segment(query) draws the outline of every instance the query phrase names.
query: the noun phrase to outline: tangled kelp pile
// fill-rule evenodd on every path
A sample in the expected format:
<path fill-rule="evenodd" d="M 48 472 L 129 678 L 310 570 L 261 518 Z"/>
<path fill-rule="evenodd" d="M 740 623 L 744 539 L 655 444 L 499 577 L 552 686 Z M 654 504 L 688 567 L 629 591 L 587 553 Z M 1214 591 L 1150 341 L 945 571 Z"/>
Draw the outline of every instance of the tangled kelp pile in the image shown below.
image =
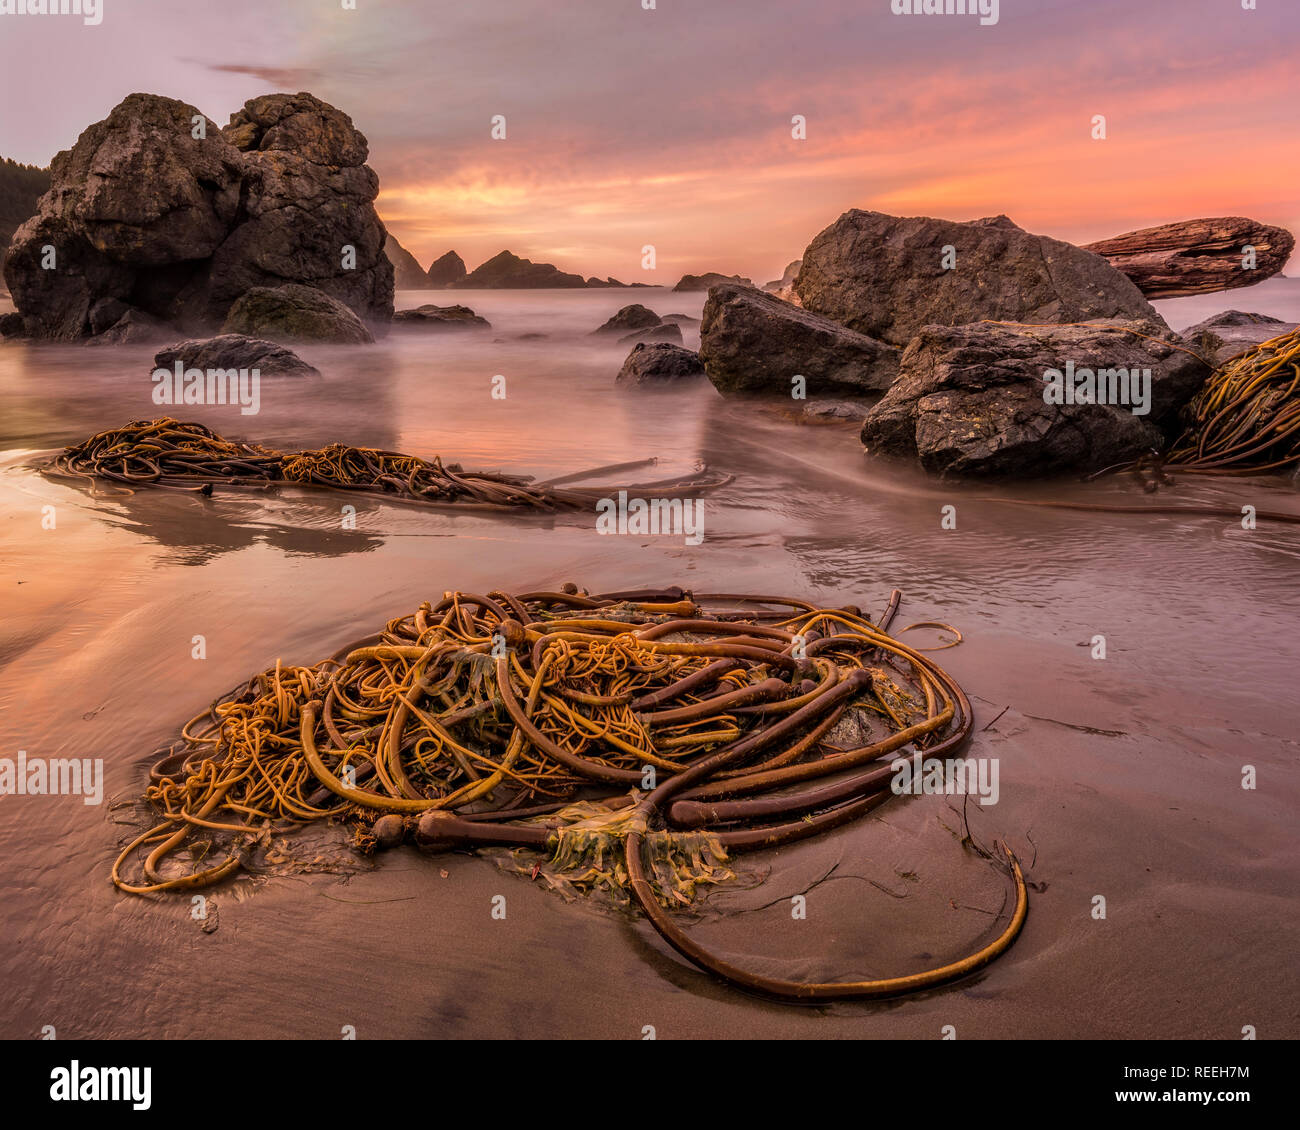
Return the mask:
<path fill-rule="evenodd" d="M 583 487 L 563 485 L 654 464 L 653 459 L 617 464 L 536 483 L 531 477 L 495 472 L 465 471 L 458 464 L 376 449 L 333 444 L 321 448 L 288 453 L 223 437 L 200 424 L 164 418 L 151 421 L 134 421 L 121 428 L 107 430 L 65 450 L 53 463 L 59 471 L 75 477 L 106 480 L 129 487 L 155 486 L 210 494 L 215 486 L 250 486 L 267 488 L 280 484 L 379 494 L 395 499 L 458 509 L 505 510 L 524 508 L 547 511 L 588 507 L 619 492 L 665 499 L 684 497 L 729 483 L 731 477 L 711 473 L 702 467 L 693 475 L 635 484 Z"/>
<path fill-rule="evenodd" d="M 408 837 L 432 850 L 494 845 L 531 850 L 578 887 L 623 886 L 669 944 L 698 965 L 747 988 L 790 1000 L 881 997 L 940 984 L 982 967 L 1011 945 L 1027 914 L 1027 889 L 1014 855 L 1003 848 L 1017 897 L 1009 922 L 997 938 L 967 958 L 919 974 L 873 981 L 814 983 L 779 980 L 745 971 L 704 949 L 677 925 L 666 908 L 688 902 L 700 884 L 726 880 L 733 855 L 814 836 L 872 810 L 892 795 L 890 768 L 872 764 L 907 745 L 938 759 L 955 752 L 969 737 L 973 714 L 963 690 L 935 662 L 887 632 L 901 595 L 896 591 L 878 624 L 854 607 L 824 608 L 789 598 L 733 594 L 693 595 L 678 588 L 586 595 L 570 584 L 561 592 L 447 594 L 311 667 L 277 665 L 257 675 L 184 726 L 181 742 L 153 767 L 147 795 L 162 819 L 125 846 L 112 871 L 114 884 L 131 893 L 186 891 L 231 877 L 260 842 L 310 822 L 340 817 L 356 825 L 362 843 L 392 845 Z M 137 856 L 138 879 L 124 875 Z"/>
<path fill-rule="evenodd" d="M 1220 475 L 1251 474 L 1300 464 L 1300 329 L 1266 341 L 1236 356 L 1217 369 L 1185 411 L 1186 429 L 1163 463 L 1183 472 Z"/>

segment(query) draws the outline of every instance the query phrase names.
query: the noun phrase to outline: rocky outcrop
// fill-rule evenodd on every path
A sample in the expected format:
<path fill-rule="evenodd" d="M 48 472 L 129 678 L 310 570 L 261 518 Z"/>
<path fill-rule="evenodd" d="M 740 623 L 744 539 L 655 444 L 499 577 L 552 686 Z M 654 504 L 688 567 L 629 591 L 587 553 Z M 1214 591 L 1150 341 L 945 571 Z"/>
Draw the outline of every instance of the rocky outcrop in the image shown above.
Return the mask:
<path fill-rule="evenodd" d="M 449 251 L 432 263 L 427 273 L 428 286 L 435 288 L 455 287 L 467 276 L 466 264 L 455 251 Z"/>
<path fill-rule="evenodd" d="M 698 354 L 674 344 L 664 343 L 639 343 L 634 346 L 625 361 L 616 379 L 617 384 L 631 386 L 654 386 L 688 379 L 695 380 L 705 376 L 705 371 Z"/>
<path fill-rule="evenodd" d="M 685 274 L 673 288 L 673 292 L 706 291 L 717 285 L 732 284 L 753 287 L 752 280 L 737 275 L 727 276 L 712 271 L 701 275 Z"/>
<path fill-rule="evenodd" d="M 1165 438 L 1160 426 L 1194 395 L 1209 375 L 1209 369 L 1186 351 L 1179 336 L 1152 322 L 1114 320 L 1093 325 L 1032 328 L 987 324 L 925 327 L 904 352 L 899 379 L 866 416 L 860 437 L 871 453 L 915 457 L 929 472 L 951 476 L 990 477 L 1094 471 L 1162 446 Z M 1147 412 L 1135 414 L 1143 399 L 1142 372 L 1151 371 L 1145 393 Z M 1088 378 L 1097 380 L 1092 397 L 1085 396 Z"/>
<path fill-rule="evenodd" d="M 153 362 L 157 368 L 172 369 L 178 361 L 184 369 L 258 369 L 261 375 L 300 377 L 320 376 L 319 371 L 304 361 L 289 349 L 269 341 L 236 334 L 226 334 L 210 338 L 183 341 L 169 346 L 156 354 Z"/>
<path fill-rule="evenodd" d="M 361 344 L 373 342 L 373 337 L 355 313 L 341 302 L 314 288 L 290 283 L 276 288 L 258 287 L 247 290 L 231 308 L 221 329 L 221 333 L 270 338 L 274 341 Z"/>
<path fill-rule="evenodd" d="M 1131 279 L 1149 298 L 1165 298 L 1206 293 L 1254 285 L 1282 271 L 1295 247 L 1295 238 L 1289 231 L 1241 217 L 1228 217 L 1185 221 L 1143 229 L 1086 245 L 1086 249 L 1102 256 Z M 1247 248 L 1254 248 L 1254 269 L 1246 269 Z"/>
<path fill-rule="evenodd" d="M 414 309 L 397 312 L 392 320 L 397 324 L 415 325 L 432 329 L 490 329 L 490 323 L 467 306 L 457 305 L 442 307 L 431 304 L 425 304 Z"/>
<path fill-rule="evenodd" d="M 13 312 L 0 314 L 0 337 L 7 338 L 22 338 L 26 336 L 25 326 L 21 315 Z"/>
<path fill-rule="evenodd" d="M 662 321 L 675 323 L 680 326 L 692 326 L 700 324 L 700 319 L 679 313 L 671 313 L 662 316 Z"/>
<path fill-rule="evenodd" d="M 391 233 L 387 234 L 385 245 L 385 254 L 394 267 L 394 287 L 399 290 L 410 289 L 430 289 L 429 277 L 413 255 L 398 243 Z"/>
<path fill-rule="evenodd" d="M 1026 232 L 1004 216 L 963 223 L 925 218 L 902 218 L 852 209 L 819 234 L 806 250 L 794 288 L 803 307 L 891 345 L 904 347 L 924 325 L 959 325 L 987 319 L 1025 323 L 1065 323 L 1112 317 L 1133 318 L 1163 325 L 1162 320 L 1131 281 L 1098 256 L 1066 243 Z M 953 269 L 943 267 L 955 257 Z"/>
<path fill-rule="evenodd" d="M 711 381 L 722 393 L 764 393 L 791 397 L 793 377 L 803 376 L 807 395 L 877 394 L 890 387 L 898 372 L 900 350 L 753 288 L 727 284 L 711 288 L 702 318 L 700 355 Z"/>
<path fill-rule="evenodd" d="M 787 265 L 780 279 L 766 283 L 763 288 L 766 292 L 772 293 L 786 301 L 798 304 L 798 298 L 794 288 L 794 284 L 802 265 L 802 259 L 793 261 Z"/>
<path fill-rule="evenodd" d="M 656 313 L 641 304 L 632 304 L 623 307 L 592 333 L 596 335 L 624 335 L 631 331 L 662 325 L 662 321 Z"/>
<path fill-rule="evenodd" d="M 386 323 L 392 312 L 393 268 L 384 253 L 385 231 L 373 207 L 378 179 L 366 165 L 367 143 L 345 114 L 308 94 L 265 96 L 248 102 L 223 131 L 188 103 L 151 95 L 132 94 L 51 162 L 51 188 L 41 199 L 38 212 L 17 231 L 5 256 L 4 277 L 29 334 L 38 338 L 75 339 L 91 334 L 90 311 L 101 299 L 115 299 L 154 319 L 194 328 L 218 324 L 234 301 L 250 287 L 307 283 L 343 302 L 362 317 Z"/>
<path fill-rule="evenodd" d="M 584 288 L 588 285 L 582 276 L 563 272 L 551 264 L 537 263 L 514 255 L 508 251 L 503 251 L 475 269 L 457 284 L 459 288 L 484 289 Z"/>
<path fill-rule="evenodd" d="M 674 323 L 666 322 L 636 330 L 618 339 L 619 345 L 626 345 L 638 342 L 663 342 L 680 344 L 684 341 L 680 328 Z"/>
<path fill-rule="evenodd" d="M 1203 356 L 1217 367 L 1233 357 L 1266 341 L 1295 331 L 1300 325 L 1260 314 L 1229 310 L 1182 331 L 1181 335 Z"/>

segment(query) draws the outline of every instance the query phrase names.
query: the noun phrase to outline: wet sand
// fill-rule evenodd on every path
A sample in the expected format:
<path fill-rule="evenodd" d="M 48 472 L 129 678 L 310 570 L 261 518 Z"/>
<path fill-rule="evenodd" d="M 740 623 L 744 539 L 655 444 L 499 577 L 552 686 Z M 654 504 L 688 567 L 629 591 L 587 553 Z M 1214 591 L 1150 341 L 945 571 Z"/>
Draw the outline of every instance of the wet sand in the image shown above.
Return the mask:
<path fill-rule="evenodd" d="M 104 757 L 109 801 L 97 809 L 73 797 L 0 797 L 5 979 L 0 1035 L 27 1038 L 54 1024 L 60 1037 L 335 1037 L 350 1023 L 360 1038 L 483 1036 L 640 1038 L 776 1036 L 934 1038 L 950 1023 L 961 1037 L 1237 1037 L 1249 1023 L 1265 1038 L 1300 1034 L 1293 956 L 1299 934 L 1295 694 L 1300 529 L 1262 524 L 1253 533 L 1219 519 L 1108 515 L 1003 507 L 864 459 L 853 426 L 810 426 L 722 401 L 709 388 L 636 398 L 611 387 L 623 352 L 580 337 L 628 300 L 697 316 L 704 296 L 642 292 L 469 295 L 495 329 L 480 339 L 397 334 L 370 351 L 301 350 L 325 375 L 314 389 L 263 386 L 263 413 L 243 420 L 209 409 L 191 414 L 227 432 L 282 446 L 346 439 L 542 474 L 659 452 L 673 466 L 701 457 L 738 478 L 707 501 L 704 544 L 598 535 L 584 519 L 454 517 L 375 503 L 360 504 L 356 531 L 342 530 L 335 496 L 226 494 L 207 502 L 166 492 L 104 497 L 32 473 L 37 456 L 100 428 L 148 415 L 149 349 L 0 346 L 0 522 L 0 755 Z M 549 588 L 569 579 L 595 590 L 651 584 L 782 592 L 881 610 L 895 585 L 906 593 L 897 625 L 938 618 L 960 626 L 967 641 L 938 657 L 973 698 L 978 721 L 971 756 L 1000 758 L 1000 802 L 966 809 L 977 840 L 1006 839 L 1030 866 L 1031 916 L 1014 948 L 986 971 L 957 986 L 886 1004 L 791 1007 L 745 997 L 681 962 L 643 922 L 600 903 L 570 903 L 473 855 L 426 856 L 406 847 L 345 874 L 271 875 L 213 889 L 219 928 L 203 933 L 186 899 L 119 896 L 107 876 L 132 814 L 152 753 L 212 698 L 278 658 L 309 663 L 448 588 Z M 913 972 L 966 954 L 992 937 L 1009 892 L 1005 877 L 960 845 L 961 798 L 901 797 L 844 830 L 745 861 L 771 870 L 764 884 L 712 894 L 694 928 L 705 942 L 768 972 L 839 979 Z M 1282 479 L 1187 483 L 1161 498 L 1300 511 L 1295 489 Z M 1065 484 L 1004 493 L 1145 502 L 1126 482 Z M 1297 318 L 1294 286 L 1262 305 L 1263 289 L 1204 301 Z M 808 919 L 791 918 L 789 896 L 807 890 Z M 958 506 L 958 529 L 940 529 L 941 501 Z M 487 396 L 494 373 L 511 382 L 504 404 Z M 1242 765 L 1256 766 L 1259 789 L 1241 789 Z M 1109 657 L 1093 661 L 1088 643 L 1105 634 Z M 206 636 L 207 659 L 189 658 L 194 634 Z M 41 529 L 43 505 L 56 506 L 57 529 Z M 490 917 L 494 894 L 507 897 L 506 920 Z M 1093 896 L 1106 896 L 1107 919 L 1091 917 Z"/>

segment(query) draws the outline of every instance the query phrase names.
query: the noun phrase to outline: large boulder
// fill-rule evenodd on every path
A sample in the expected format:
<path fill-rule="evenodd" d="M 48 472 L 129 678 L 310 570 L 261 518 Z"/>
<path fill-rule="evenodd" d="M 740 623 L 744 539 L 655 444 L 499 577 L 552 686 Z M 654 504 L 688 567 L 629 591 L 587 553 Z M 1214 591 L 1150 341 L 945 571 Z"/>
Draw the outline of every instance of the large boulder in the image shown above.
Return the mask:
<path fill-rule="evenodd" d="M 1244 217 L 1226 217 L 1178 222 L 1139 230 L 1086 245 L 1086 249 L 1103 256 L 1133 281 L 1150 298 L 1165 298 L 1206 293 L 1254 285 L 1282 271 L 1295 247 L 1295 237 L 1284 228 L 1262 224 Z M 1254 248 L 1254 268 L 1246 267 L 1246 250 Z"/>
<path fill-rule="evenodd" d="M 674 292 L 706 291 L 717 285 L 732 284 L 747 286 L 753 286 L 752 280 L 736 275 L 729 276 L 714 272 L 707 272 L 700 275 L 688 274 L 683 276 L 673 288 Z"/>
<path fill-rule="evenodd" d="M 427 275 L 414 256 L 395 239 L 389 232 L 385 244 L 385 254 L 394 268 L 394 287 L 399 290 L 408 289 L 428 289 L 430 285 Z"/>
<path fill-rule="evenodd" d="M 1300 325 L 1261 314 L 1229 310 L 1182 331 L 1181 335 L 1199 352 L 1217 367 L 1237 355 L 1276 337 L 1294 332 Z"/>
<path fill-rule="evenodd" d="M 52 161 L 50 190 L 41 198 L 37 214 L 18 229 L 5 256 L 4 276 L 28 332 L 35 337 L 73 340 L 91 334 L 90 310 L 104 299 L 117 300 L 151 318 L 193 329 L 218 325 L 235 299 L 252 286 L 307 282 L 347 304 L 360 316 L 386 322 L 392 311 L 393 269 L 383 252 L 385 232 L 373 208 L 378 179 L 366 165 L 366 141 L 344 114 L 310 95 L 273 95 L 249 101 L 224 131 L 190 104 L 153 95 L 132 94 Z"/>
<path fill-rule="evenodd" d="M 806 250 L 794 288 L 803 307 L 870 336 L 903 348 L 924 325 L 959 325 L 988 319 L 1024 323 L 1066 323 L 1116 317 L 1164 323 L 1134 284 L 1099 256 L 1061 241 L 1028 233 L 1004 216 L 968 222 L 898 217 L 855 209 L 844 214 L 815 238 Z M 945 270 L 944 261 L 955 254 L 955 266 Z"/>
<path fill-rule="evenodd" d="M 224 310 L 249 287 L 302 283 L 323 291 L 379 327 L 387 324 L 393 312 L 394 268 L 383 251 L 387 233 L 372 204 L 378 192 L 378 176 L 365 164 L 369 145 L 347 115 L 307 93 L 270 95 L 248 101 L 221 134 L 244 155 L 245 171 L 241 202 L 244 218 L 212 257 L 211 303 L 214 310 Z"/>
<path fill-rule="evenodd" d="M 808 395 L 878 394 L 891 386 L 898 373 L 900 350 L 751 287 L 726 284 L 711 288 L 702 317 L 700 355 L 713 385 L 726 394 L 766 393 L 790 397 L 793 377 L 804 376 Z"/>
<path fill-rule="evenodd" d="M 393 320 L 395 324 L 414 325 L 429 329 L 490 329 L 490 323 L 467 306 L 457 305 L 442 307 L 432 304 L 425 304 L 416 308 L 395 313 Z"/>
<path fill-rule="evenodd" d="M 582 276 L 563 272 L 551 264 L 537 263 L 514 255 L 508 251 L 503 251 L 478 267 L 457 283 L 458 288 L 495 289 L 583 288 L 588 285 Z"/>
<path fill-rule="evenodd" d="M 705 370 L 698 355 L 678 345 L 667 343 L 640 343 L 635 345 L 625 360 L 616 380 L 617 384 L 628 386 L 657 386 L 685 380 L 696 380 L 705 376 Z"/>
<path fill-rule="evenodd" d="M 596 335 L 624 335 L 631 331 L 660 326 L 663 322 L 655 312 L 640 304 L 632 304 L 623 307 L 592 333 Z"/>
<path fill-rule="evenodd" d="M 446 253 L 432 263 L 427 273 L 428 286 L 436 288 L 454 287 L 467 276 L 466 264 L 454 250 Z"/>
<path fill-rule="evenodd" d="M 364 344 L 374 340 L 366 326 L 349 307 L 322 291 L 298 284 L 289 284 L 279 287 L 255 287 L 245 292 L 231 308 L 221 330 L 221 334 L 239 334 L 251 337 L 264 337 L 277 341 Z"/>
<path fill-rule="evenodd" d="M 210 338 L 181 341 L 159 351 L 154 358 L 156 368 L 172 369 L 179 361 L 183 369 L 257 369 L 261 375 L 300 377 L 320 376 L 319 371 L 285 347 L 269 341 L 236 334 L 226 334 Z"/>
<path fill-rule="evenodd" d="M 982 477 L 1046 475 L 1097 470 L 1162 446 L 1166 438 L 1161 429 L 1203 384 L 1211 370 L 1187 351 L 1179 336 L 1152 322 L 1111 319 L 1087 326 L 1020 327 L 992 324 L 924 327 L 904 352 L 899 379 L 867 415 L 860 435 L 869 452 L 917 458 L 926 470 L 940 475 Z M 1066 391 L 1061 376 L 1086 381 L 1089 376 L 1104 377 L 1106 392 L 1088 399 L 1079 384 Z M 1119 370 L 1151 374 L 1145 387 L 1120 378 Z M 1109 394 L 1114 372 L 1115 396 Z M 1145 396 L 1147 412 L 1140 411 Z"/>

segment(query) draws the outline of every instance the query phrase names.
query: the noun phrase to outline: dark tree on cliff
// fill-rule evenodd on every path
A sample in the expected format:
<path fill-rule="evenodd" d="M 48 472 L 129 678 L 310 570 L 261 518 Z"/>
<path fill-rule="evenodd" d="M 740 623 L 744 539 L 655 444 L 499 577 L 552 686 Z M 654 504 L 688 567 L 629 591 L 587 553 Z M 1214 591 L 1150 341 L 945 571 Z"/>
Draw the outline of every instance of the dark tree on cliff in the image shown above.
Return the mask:
<path fill-rule="evenodd" d="M 50 170 L 22 164 L 7 158 L 0 161 L 0 250 L 8 243 L 16 228 L 36 213 L 38 200 L 50 186 Z"/>

